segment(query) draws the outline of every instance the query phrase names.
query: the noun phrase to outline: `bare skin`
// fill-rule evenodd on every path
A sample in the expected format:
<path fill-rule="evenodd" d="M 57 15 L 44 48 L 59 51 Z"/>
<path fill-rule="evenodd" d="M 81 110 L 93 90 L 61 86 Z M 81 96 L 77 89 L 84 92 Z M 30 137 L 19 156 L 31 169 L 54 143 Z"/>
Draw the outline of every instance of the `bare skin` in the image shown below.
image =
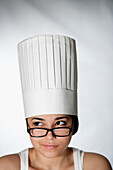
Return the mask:
<path fill-rule="evenodd" d="M 99 154 L 85 152 L 84 155 L 83 166 L 84 170 L 112 170 L 111 166 L 108 160 L 103 156 Z M 20 170 L 20 162 L 19 155 L 17 154 L 13 155 L 8 155 L 0 158 L 0 170 Z M 34 163 L 32 161 L 32 159 L 34 159 L 29 157 L 29 170 L 47 170 L 47 168 L 44 168 L 45 166 L 43 161 L 43 169 L 35 168 L 30 164 Z M 66 170 L 74 170 L 74 165 L 73 158 L 71 158 L 70 163 L 71 163 L 71 162 L 72 160 L 72 164 L 68 167 L 67 168 Z M 54 167 L 51 166 L 51 170 L 52 170 L 53 167 L 53 170 L 55 170 Z M 61 170 L 60 168 L 57 170 Z"/>
<path fill-rule="evenodd" d="M 29 170 L 74 170 L 74 167 L 73 152 L 72 148 L 68 148 L 72 135 L 72 133 L 71 132 L 70 136 L 64 137 L 54 137 L 50 131 L 49 131 L 47 135 L 47 136 L 40 138 L 29 137 L 33 145 L 33 148 L 30 148 L 28 157 L 29 161 Z M 42 116 L 37 116 L 29 118 L 28 119 L 28 128 L 32 128 L 37 127 L 46 128 L 50 129 L 56 127 L 71 127 L 72 125 L 72 118 L 67 115 L 40 115 Z M 111 166 L 108 160 L 103 156 L 99 154 L 86 152 L 84 153 L 83 166 L 84 170 L 112 170 Z M 4 156 L 0 158 L 0 170 L 20 170 L 20 159 L 18 154 L 13 154 L 15 155 L 10 155 Z M 52 148 L 45 147 L 45 145 L 54 145 L 55 147 L 51 149 Z M 41 118 L 42 120 L 37 119 L 37 118 Z M 58 118 L 57 120 L 55 119 Z"/>

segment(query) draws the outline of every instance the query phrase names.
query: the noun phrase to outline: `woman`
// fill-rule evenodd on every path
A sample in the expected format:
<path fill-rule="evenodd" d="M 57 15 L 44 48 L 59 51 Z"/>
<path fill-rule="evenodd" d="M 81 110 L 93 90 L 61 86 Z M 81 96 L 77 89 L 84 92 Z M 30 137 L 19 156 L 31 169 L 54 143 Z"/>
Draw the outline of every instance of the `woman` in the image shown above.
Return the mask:
<path fill-rule="evenodd" d="M 111 170 L 111 166 L 108 160 L 103 156 L 99 154 L 85 152 L 76 148 L 72 148 L 68 146 L 70 142 L 72 136 L 77 132 L 78 128 L 77 98 L 77 60 L 76 55 L 75 40 L 69 37 L 61 35 L 40 35 L 33 37 L 29 38 L 19 43 L 18 48 L 18 55 L 19 59 L 20 73 L 24 105 L 25 115 L 27 126 L 27 132 L 29 133 L 33 148 L 26 149 L 18 154 L 8 155 L 0 158 L 0 170 L 56 170 L 95 170 Z"/>

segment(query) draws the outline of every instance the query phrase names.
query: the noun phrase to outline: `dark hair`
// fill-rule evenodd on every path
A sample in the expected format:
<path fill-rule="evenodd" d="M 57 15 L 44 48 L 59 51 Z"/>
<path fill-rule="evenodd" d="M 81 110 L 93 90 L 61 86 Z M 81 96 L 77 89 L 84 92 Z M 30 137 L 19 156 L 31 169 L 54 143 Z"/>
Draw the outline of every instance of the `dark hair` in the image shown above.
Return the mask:
<path fill-rule="evenodd" d="M 79 124 L 78 117 L 73 115 L 70 115 L 70 116 L 72 119 L 72 135 L 74 135 L 78 130 Z"/>
<path fill-rule="evenodd" d="M 26 122 L 27 130 L 28 128 L 28 120 L 27 119 L 29 118 L 25 118 Z"/>

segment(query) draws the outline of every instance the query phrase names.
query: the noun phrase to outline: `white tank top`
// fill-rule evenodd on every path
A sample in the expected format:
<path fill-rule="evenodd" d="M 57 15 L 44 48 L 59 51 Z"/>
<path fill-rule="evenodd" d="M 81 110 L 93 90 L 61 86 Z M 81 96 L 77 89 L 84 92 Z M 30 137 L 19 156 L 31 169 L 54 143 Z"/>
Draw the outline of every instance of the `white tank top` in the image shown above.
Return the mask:
<path fill-rule="evenodd" d="M 76 148 L 71 148 L 73 149 L 74 163 L 74 169 L 77 170 L 83 170 L 83 163 L 84 151 L 80 150 Z M 21 162 L 21 170 L 28 170 L 28 149 L 21 151 L 19 154 Z"/>

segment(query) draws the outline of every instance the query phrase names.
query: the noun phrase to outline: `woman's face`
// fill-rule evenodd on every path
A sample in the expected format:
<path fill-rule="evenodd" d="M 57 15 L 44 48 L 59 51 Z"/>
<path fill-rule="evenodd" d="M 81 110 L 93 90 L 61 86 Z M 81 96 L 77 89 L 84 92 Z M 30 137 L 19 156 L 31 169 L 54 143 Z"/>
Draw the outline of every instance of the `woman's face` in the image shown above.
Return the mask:
<path fill-rule="evenodd" d="M 47 135 L 48 136 L 41 137 L 39 138 L 35 137 L 31 137 L 30 135 L 30 139 L 36 151 L 42 155 L 48 157 L 48 158 L 53 157 L 51 158 L 56 157 L 62 155 L 67 148 L 72 136 L 72 131 L 71 134 L 69 136 L 63 137 L 59 137 L 53 136 L 52 132 L 50 130 Z M 31 117 L 27 119 L 28 123 L 28 129 L 31 128 L 46 128 L 50 129 L 60 127 L 72 127 L 72 118 L 70 116 L 62 114 L 51 114 L 46 115 L 43 115 Z"/>

